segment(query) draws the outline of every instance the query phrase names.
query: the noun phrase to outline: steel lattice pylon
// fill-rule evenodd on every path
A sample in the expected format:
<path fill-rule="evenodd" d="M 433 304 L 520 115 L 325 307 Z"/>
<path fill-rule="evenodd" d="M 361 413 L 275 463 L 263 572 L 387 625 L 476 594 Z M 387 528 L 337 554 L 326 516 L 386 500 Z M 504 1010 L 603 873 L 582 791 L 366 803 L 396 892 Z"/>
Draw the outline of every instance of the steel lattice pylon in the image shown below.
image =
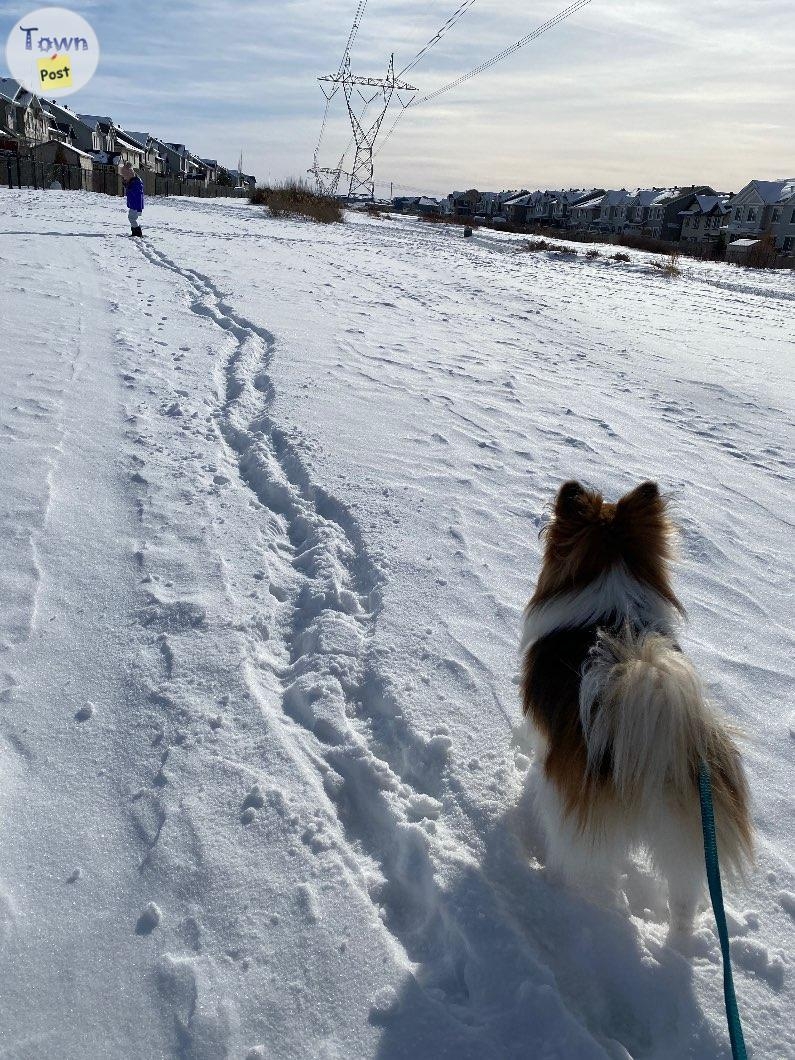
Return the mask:
<path fill-rule="evenodd" d="M 370 199 L 374 199 L 374 175 L 373 152 L 382 123 L 393 97 L 396 93 L 403 108 L 411 101 L 404 102 L 400 93 L 404 93 L 411 97 L 419 90 L 394 75 L 394 56 L 391 56 L 386 77 L 381 79 L 356 76 L 350 72 L 350 61 L 347 57 L 343 69 L 338 73 L 318 78 L 327 101 L 331 100 L 341 87 L 344 92 L 356 149 L 354 163 L 350 174 L 349 197 L 363 194 Z M 368 107 L 380 96 L 379 111 L 374 121 L 368 124 L 363 120 Z M 313 171 L 319 184 L 321 174 L 336 173 L 335 190 L 342 173 L 341 164 L 336 171 L 322 171 L 315 163 Z M 358 97 L 364 105 L 364 109 L 360 115 L 355 112 L 354 96 Z M 377 90 L 368 96 L 361 90 L 368 88 Z M 328 90 L 326 84 L 332 86 Z"/>

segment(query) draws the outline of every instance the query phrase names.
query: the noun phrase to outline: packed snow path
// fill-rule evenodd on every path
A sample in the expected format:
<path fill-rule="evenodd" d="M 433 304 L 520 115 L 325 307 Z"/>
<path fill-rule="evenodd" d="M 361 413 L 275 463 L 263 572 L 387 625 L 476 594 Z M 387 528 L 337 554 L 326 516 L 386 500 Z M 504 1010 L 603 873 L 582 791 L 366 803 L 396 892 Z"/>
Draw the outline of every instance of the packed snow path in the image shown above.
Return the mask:
<path fill-rule="evenodd" d="M 760 861 L 747 886 L 728 888 L 738 998 L 755 1057 L 794 1056 L 792 964 L 795 910 L 791 781 L 793 744 L 791 596 L 792 360 L 795 278 L 690 262 L 673 282 L 658 275 L 641 253 L 622 263 L 519 253 L 519 239 L 353 216 L 344 228 L 273 219 L 244 203 L 156 200 L 147 204 L 145 242 L 129 241 L 121 202 L 95 195 L 0 191 L 0 521 L 0 1056 L 18 1058 L 472 1058 L 726 1058 L 718 941 L 706 911 L 686 954 L 666 943 L 665 901 L 643 864 L 627 869 L 625 910 L 601 910 L 547 878 L 526 784 L 530 762 L 514 682 L 520 613 L 535 578 L 544 508 L 560 481 L 575 475 L 613 495 L 650 476 L 673 494 L 683 536 L 678 586 L 691 615 L 685 638 L 717 703 L 745 730 Z"/>

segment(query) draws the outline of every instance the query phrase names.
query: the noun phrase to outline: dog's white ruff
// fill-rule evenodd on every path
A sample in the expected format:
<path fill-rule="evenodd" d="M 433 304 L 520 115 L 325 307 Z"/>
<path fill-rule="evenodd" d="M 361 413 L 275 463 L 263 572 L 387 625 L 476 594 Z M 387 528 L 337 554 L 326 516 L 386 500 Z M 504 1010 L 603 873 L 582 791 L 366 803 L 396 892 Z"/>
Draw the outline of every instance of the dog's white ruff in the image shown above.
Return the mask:
<path fill-rule="evenodd" d="M 643 584 L 633 577 L 624 564 L 617 564 L 579 591 L 558 595 L 539 605 L 527 607 L 519 651 L 523 654 L 535 642 L 558 630 L 581 628 L 595 623 L 612 615 L 617 616 L 619 624 L 626 622 L 636 627 L 672 635 L 677 625 L 677 612 L 671 604 L 650 587 Z"/>

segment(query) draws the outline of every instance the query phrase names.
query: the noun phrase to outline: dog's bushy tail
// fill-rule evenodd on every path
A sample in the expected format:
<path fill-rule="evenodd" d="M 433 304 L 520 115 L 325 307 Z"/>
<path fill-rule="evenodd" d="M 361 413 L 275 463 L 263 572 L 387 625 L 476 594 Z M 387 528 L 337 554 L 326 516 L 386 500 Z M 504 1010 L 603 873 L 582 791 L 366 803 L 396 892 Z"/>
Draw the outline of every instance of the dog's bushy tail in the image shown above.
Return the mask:
<path fill-rule="evenodd" d="M 692 664 L 668 636 L 655 633 L 635 634 L 627 627 L 615 635 L 602 632 L 584 670 L 580 694 L 580 709 L 590 772 L 603 771 L 607 764 L 618 799 L 628 805 L 645 806 L 671 800 L 683 807 L 698 806 L 698 770 L 702 758 L 710 769 L 719 848 L 728 869 L 740 872 L 752 855 L 752 833 L 748 803 L 748 790 L 738 751 L 729 729 L 708 705 Z"/>

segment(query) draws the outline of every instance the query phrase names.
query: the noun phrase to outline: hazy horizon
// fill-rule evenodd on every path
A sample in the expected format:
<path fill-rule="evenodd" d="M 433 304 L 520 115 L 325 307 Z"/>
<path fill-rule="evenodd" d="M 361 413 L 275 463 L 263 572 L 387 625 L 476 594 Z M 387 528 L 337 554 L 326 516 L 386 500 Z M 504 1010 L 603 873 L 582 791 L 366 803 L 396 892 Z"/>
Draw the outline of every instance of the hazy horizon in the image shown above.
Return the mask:
<path fill-rule="evenodd" d="M 620 187 L 708 184 L 720 191 L 736 191 L 750 180 L 792 176 L 795 166 L 787 120 L 795 111 L 795 13 L 783 0 L 760 0 L 751 11 L 734 0 L 719 0 L 697 11 L 680 0 L 665 5 L 651 0 L 595 1 L 499 65 L 432 102 L 408 111 L 376 162 L 377 194 L 412 192 L 444 194 L 455 188 Z M 297 0 L 231 3 L 226 0 L 177 1 L 168 7 L 143 0 L 133 10 L 124 4 L 74 0 L 69 6 L 89 19 L 101 40 L 102 60 L 92 84 L 65 101 L 77 112 L 108 113 L 123 126 L 188 144 L 196 153 L 235 166 L 242 147 L 245 169 L 262 181 L 303 174 L 311 165 L 325 104 L 316 77 L 338 69 L 357 0 Z M 479 64 L 562 10 L 566 0 L 546 0 L 529 10 L 497 0 L 480 0 L 408 76 L 423 96 Z M 353 72 L 382 77 L 392 50 L 400 70 L 458 7 L 459 0 L 370 0 L 352 55 Z M 320 156 L 322 165 L 335 165 L 351 135 L 343 99 L 334 99 Z M 4 42 L 14 22 L 37 5 L 0 2 L 0 28 Z"/>

